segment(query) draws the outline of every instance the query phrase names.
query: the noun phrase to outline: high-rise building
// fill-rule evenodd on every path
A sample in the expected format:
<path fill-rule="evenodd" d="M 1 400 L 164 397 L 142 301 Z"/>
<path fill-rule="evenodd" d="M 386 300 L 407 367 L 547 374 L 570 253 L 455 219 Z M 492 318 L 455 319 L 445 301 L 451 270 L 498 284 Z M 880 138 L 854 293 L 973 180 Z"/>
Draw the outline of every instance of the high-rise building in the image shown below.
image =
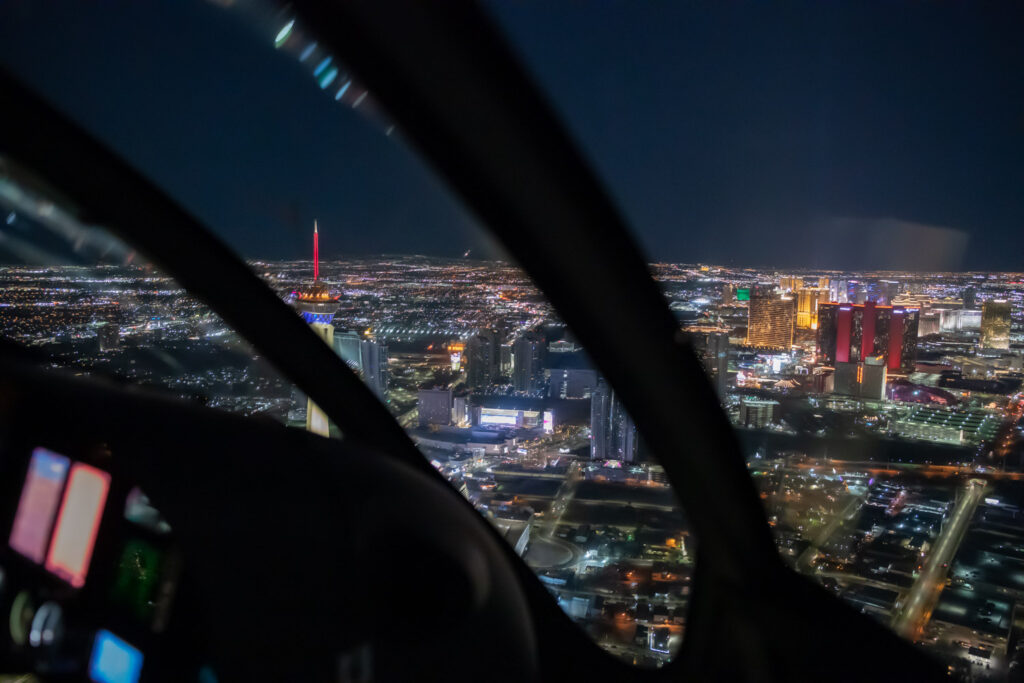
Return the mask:
<path fill-rule="evenodd" d="M 900 293 L 900 285 L 899 281 L 881 280 L 875 283 L 871 291 L 872 300 L 880 304 L 892 305 L 893 301 Z"/>
<path fill-rule="evenodd" d="M 795 315 L 794 301 L 789 298 L 778 298 L 758 293 L 751 297 L 748 307 L 747 345 L 762 348 L 780 349 L 789 350 L 793 342 Z"/>
<path fill-rule="evenodd" d="M 831 301 L 841 303 L 847 303 L 849 300 L 849 284 L 847 280 L 833 280 L 829 285 L 830 299 Z"/>
<path fill-rule="evenodd" d="M 835 367 L 833 393 L 856 397 L 877 400 L 884 400 L 887 371 L 883 357 L 869 358 L 862 362 L 854 362 L 836 363 Z"/>
<path fill-rule="evenodd" d="M 763 428 L 774 422 L 778 417 L 780 406 L 779 401 L 747 397 L 743 397 L 740 402 L 739 413 L 739 423 L 744 427 Z"/>
<path fill-rule="evenodd" d="M 803 282 L 802 278 L 795 276 L 785 276 L 780 278 L 779 288 L 785 292 L 795 292 L 803 288 Z"/>
<path fill-rule="evenodd" d="M 818 361 L 826 365 L 835 366 L 839 363 L 860 362 L 872 357 L 883 356 L 888 372 L 908 372 L 913 370 L 916 357 L 919 317 L 919 311 L 896 306 L 884 306 L 869 302 L 862 304 L 834 303 L 820 304 L 817 343 Z"/>
<path fill-rule="evenodd" d="M 818 288 L 828 290 L 830 287 L 830 277 L 818 277 Z"/>
<path fill-rule="evenodd" d="M 465 349 L 465 344 L 460 341 L 451 341 L 447 346 L 452 371 L 458 372 L 461 368 L 462 359 Z"/>
<path fill-rule="evenodd" d="M 591 458 L 597 460 L 618 460 L 631 463 L 636 460 L 638 437 L 635 425 L 618 398 L 604 379 L 600 377 L 591 398 Z"/>
<path fill-rule="evenodd" d="M 972 287 L 966 287 L 962 293 L 962 301 L 964 309 L 976 309 L 976 289 Z"/>
<path fill-rule="evenodd" d="M 531 393 L 541 391 L 545 384 L 545 375 L 544 371 L 546 352 L 546 345 L 544 337 L 538 332 L 527 332 L 514 341 L 513 346 L 514 367 L 513 372 L 513 383 L 515 390 Z"/>
<path fill-rule="evenodd" d="M 314 273 L 313 282 L 307 287 L 297 292 L 294 301 L 294 306 L 316 334 L 329 346 L 334 348 L 334 332 L 333 319 L 338 309 L 338 301 L 319 280 L 318 239 L 318 229 L 315 221 L 314 226 Z M 328 419 L 321 409 L 313 403 L 312 399 L 307 398 L 306 429 L 323 436 L 329 436 L 330 432 Z"/>
<path fill-rule="evenodd" d="M 980 310 L 961 309 L 957 310 L 939 310 L 939 323 L 940 333 L 946 333 L 967 332 L 980 330 L 981 326 L 982 313 Z"/>
<path fill-rule="evenodd" d="M 436 388 L 419 389 L 417 400 L 418 418 L 420 426 L 433 425 L 449 425 L 452 421 L 453 393 L 450 388 L 434 387 Z"/>
<path fill-rule="evenodd" d="M 386 400 L 388 395 L 388 349 L 386 344 L 379 340 L 366 339 L 354 330 L 334 331 L 332 345 L 336 353 L 345 361 L 348 366 L 358 373 L 374 394 L 382 401 Z"/>
<path fill-rule="evenodd" d="M 1010 302 L 1003 300 L 988 300 L 983 303 L 982 308 L 980 346 L 985 349 L 1004 350 L 1009 349 L 1011 322 L 1011 311 Z"/>
<path fill-rule="evenodd" d="M 499 375 L 500 343 L 499 334 L 494 330 L 482 330 L 468 340 L 465 349 L 465 358 L 467 377 L 467 385 L 473 389 L 480 389 L 488 387 L 497 381 Z"/>
<path fill-rule="evenodd" d="M 357 332 L 349 330 L 336 330 L 334 336 L 334 350 L 353 370 L 362 371 L 361 352 L 361 344 L 363 337 Z"/>
<path fill-rule="evenodd" d="M 464 388 L 462 388 L 453 395 L 452 404 L 452 422 L 457 426 L 463 427 L 468 425 L 470 416 L 469 411 L 469 404 L 468 391 Z"/>
<path fill-rule="evenodd" d="M 118 324 L 111 322 L 102 322 L 97 325 L 96 330 L 100 352 L 105 352 L 117 349 L 119 345 L 120 332 L 120 328 Z"/>
<path fill-rule="evenodd" d="M 360 344 L 361 360 L 361 367 L 364 382 L 379 400 L 386 401 L 388 397 L 388 349 L 387 345 L 379 341 L 364 339 Z"/>
<path fill-rule="evenodd" d="M 818 319 L 818 310 L 819 304 L 827 302 L 829 293 L 827 289 L 814 288 L 804 288 L 796 292 L 797 303 L 796 324 L 796 329 L 817 329 Z"/>
<path fill-rule="evenodd" d="M 586 368 L 560 368 L 549 369 L 550 380 L 549 385 L 550 397 L 566 399 L 586 398 L 592 395 L 597 383 L 597 374 L 595 370 Z"/>
<path fill-rule="evenodd" d="M 499 364 L 499 370 L 500 374 L 507 377 L 511 377 L 514 367 L 514 359 L 512 345 L 511 342 L 500 344 L 500 351 L 499 355 L 500 359 Z"/>

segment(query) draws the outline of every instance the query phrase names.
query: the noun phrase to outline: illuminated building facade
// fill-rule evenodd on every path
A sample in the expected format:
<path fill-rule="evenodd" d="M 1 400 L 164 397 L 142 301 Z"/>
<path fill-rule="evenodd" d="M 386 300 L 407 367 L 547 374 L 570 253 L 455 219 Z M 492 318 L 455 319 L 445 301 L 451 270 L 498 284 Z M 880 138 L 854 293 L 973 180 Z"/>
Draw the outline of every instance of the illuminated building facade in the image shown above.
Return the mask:
<path fill-rule="evenodd" d="M 388 378 L 388 348 L 386 344 L 376 340 L 364 339 L 361 343 L 361 368 L 364 382 L 379 400 L 387 401 L 389 385 Z"/>
<path fill-rule="evenodd" d="M 793 340 L 795 317 L 794 301 L 789 298 L 776 298 L 758 293 L 751 297 L 748 307 L 747 345 L 760 348 L 782 349 L 787 350 L 792 346 Z"/>
<path fill-rule="evenodd" d="M 788 276 L 780 278 L 779 288 L 785 292 L 794 292 L 803 288 L 803 282 L 802 278 L 794 276 Z"/>
<path fill-rule="evenodd" d="M 605 380 L 600 378 L 591 398 L 591 458 L 597 460 L 617 460 L 631 463 L 636 460 L 638 442 L 637 429 L 621 402 Z"/>
<path fill-rule="evenodd" d="M 465 344 L 461 342 L 452 342 L 448 344 L 447 349 L 451 363 L 451 369 L 454 371 L 460 371 L 462 359 L 465 349 Z"/>
<path fill-rule="evenodd" d="M 849 282 L 846 280 L 832 280 L 829 285 L 830 300 L 834 302 L 845 303 L 849 302 Z"/>
<path fill-rule="evenodd" d="M 768 426 L 777 420 L 780 406 L 778 401 L 747 397 L 743 397 L 740 402 L 739 413 L 739 424 L 746 427 L 761 428 Z"/>
<path fill-rule="evenodd" d="M 988 300 L 982 304 L 980 346 L 985 349 L 1004 350 L 1009 349 L 1011 321 L 1011 310 L 1009 301 L 997 300 Z"/>
<path fill-rule="evenodd" d="M 803 288 L 796 292 L 797 305 L 796 324 L 796 329 L 817 329 L 818 321 L 818 310 L 819 304 L 827 302 L 829 293 L 827 289 L 813 288 Z"/>
<path fill-rule="evenodd" d="M 818 359 L 823 364 L 835 366 L 839 363 L 862 362 L 869 358 L 881 356 L 885 361 L 885 366 L 889 372 L 908 372 L 913 370 L 916 357 L 919 317 L 918 310 L 879 305 L 872 302 L 861 304 L 843 304 L 832 302 L 819 305 L 819 319 L 817 339 Z"/>

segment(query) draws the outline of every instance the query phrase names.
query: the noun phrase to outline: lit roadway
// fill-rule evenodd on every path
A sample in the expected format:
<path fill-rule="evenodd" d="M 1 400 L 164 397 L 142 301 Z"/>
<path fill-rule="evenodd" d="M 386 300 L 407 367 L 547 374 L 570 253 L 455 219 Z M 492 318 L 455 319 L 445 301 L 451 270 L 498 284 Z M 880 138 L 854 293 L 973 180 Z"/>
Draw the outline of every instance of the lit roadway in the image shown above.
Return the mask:
<path fill-rule="evenodd" d="M 819 549 L 823 548 L 831 537 L 850 519 L 858 512 L 867 494 L 854 496 L 823 528 L 797 560 L 797 566 L 801 571 L 810 572 L 811 564 L 816 556 Z"/>
<path fill-rule="evenodd" d="M 811 470 L 823 470 L 827 468 L 845 471 L 865 472 L 877 475 L 884 475 L 895 476 L 902 474 L 914 473 L 928 476 L 947 477 L 968 475 L 985 479 L 1012 480 L 1024 480 L 1024 472 L 1006 472 L 989 470 L 985 472 L 978 472 L 967 466 L 902 463 L 885 463 L 862 461 L 844 461 L 831 460 L 815 463 L 795 463 L 788 466 L 792 469 Z"/>
<path fill-rule="evenodd" d="M 908 592 L 901 606 L 896 612 L 893 619 L 893 627 L 896 632 L 911 640 L 918 640 L 933 611 L 946 582 L 949 566 L 963 538 L 972 517 L 986 490 L 985 481 L 972 479 L 968 483 L 945 527 L 938 537 L 926 561 L 925 566 Z"/>
<path fill-rule="evenodd" d="M 557 528 L 561 523 L 566 511 L 576 492 L 577 487 L 582 479 L 580 461 L 574 461 L 569 467 L 565 481 L 559 488 L 550 507 L 551 523 L 544 535 L 549 539 L 553 537 Z"/>

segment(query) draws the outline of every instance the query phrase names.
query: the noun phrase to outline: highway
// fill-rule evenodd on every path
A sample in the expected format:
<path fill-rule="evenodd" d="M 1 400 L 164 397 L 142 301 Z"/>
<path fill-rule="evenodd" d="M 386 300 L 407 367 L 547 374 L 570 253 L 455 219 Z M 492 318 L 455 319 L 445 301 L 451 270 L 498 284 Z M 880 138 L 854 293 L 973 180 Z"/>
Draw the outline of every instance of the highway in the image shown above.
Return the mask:
<path fill-rule="evenodd" d="M 556 493 L 550 508 L 550 523 L 544 534 L 549 539 L 553 537 L 567 510 L 575 494 L 582 477 L 580 462 L 575 460 L 569 467 L 565 481 Z"/>
<path fill-rule="evenodd" d="M 795 463 L 787 466 L 791 469 L 804 470 L 820 470 L 833 469 L 844 472 L 867 473 L 874 475 L 894 476 L 913 473 L 931 477 L 973 476 L 981 479 L 1004 480 L 1024 480 L 1024 472 L 1007 472 L 990 470 L 984 473 L 978 472 L 970 467 L 951 465 L 938 465 L 903 463 L 884 463 L 865 461 L 846 461 L 830 460 L 813 463 Z"/>
<path fill-rule="evenodd" d="M 985 495 L 986 482 L 972 478 L 968 483 L 953 512 L 933 545 L 922 570 L 908 592 L 902 604 L 894 615 L 892 626 L 896 632 L 911 640 L 918 640 L 934 609 L 945 586 L 949 568 L 977 507 Z"/>

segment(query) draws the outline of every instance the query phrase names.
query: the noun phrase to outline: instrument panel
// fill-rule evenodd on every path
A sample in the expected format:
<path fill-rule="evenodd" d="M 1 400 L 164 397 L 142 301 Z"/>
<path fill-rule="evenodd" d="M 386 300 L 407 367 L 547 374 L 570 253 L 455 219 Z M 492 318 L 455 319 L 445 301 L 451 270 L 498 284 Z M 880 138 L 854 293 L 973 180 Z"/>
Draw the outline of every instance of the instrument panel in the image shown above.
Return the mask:
<path fill-rule="evenodd" d="M 33 673 L 41 680 L 84 680 L 99 683 L 134 683 L 171 680 L 217 683 L 215 670 L 202 659 L 201 623 L 196 622 L 195 599 L 183 577 L 182 557 L 170 525 L 139 488 L 118 475 L 111 452 L 103 446 L 52 448 L 44 444 L 7 445 L 0 462 L 0 662 L 4 673 Z"/>

